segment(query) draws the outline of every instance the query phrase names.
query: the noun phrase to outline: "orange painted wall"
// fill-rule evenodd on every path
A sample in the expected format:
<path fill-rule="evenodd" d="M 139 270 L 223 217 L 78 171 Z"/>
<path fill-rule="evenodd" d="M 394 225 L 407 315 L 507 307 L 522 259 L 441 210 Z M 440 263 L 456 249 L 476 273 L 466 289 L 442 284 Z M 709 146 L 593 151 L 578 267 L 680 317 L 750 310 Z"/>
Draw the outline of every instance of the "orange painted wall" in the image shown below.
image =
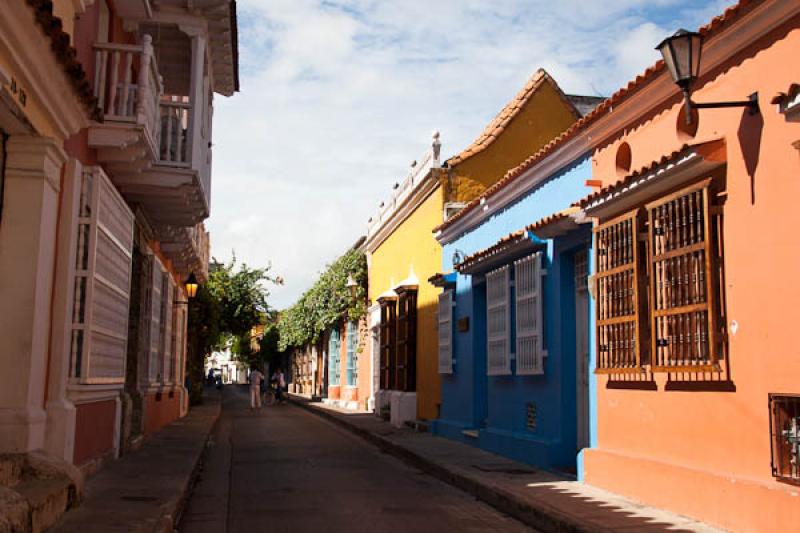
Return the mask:
<path fill-rule="evenodd" d="M 620 143 L 627 142 L 632 149 L 632 170 L 646 166 L 684 144 L 724 137 L 727 143 L 727 201 L 724 207 L 724 241 L 727 319 L 738 323 L 738 331 L 729 338 L 731 376 L 735 391 L 665 391 L 666 375 L 656 375 L 657 390 L 626 390 L 607 388 L 608 376 L 598 376 L 597 448 L 586 451 L 584 467 L 587 482 L 736 531 L 786 531 L 800 523 L 800 488 L 775 481 L 771 474 L 768 393 L 800 393 L 800 346 L 796 337 L 797 306 L 800 301 L 800 248 L 792 221 L 800 191 L 800 152 L 791 145 L 800 139 L 800 124 L 788 122 L 769 100 L 800 79 L 797 52 L 800 48 L 800 17 L 795 17 L 769 36 L 733 58 L 723 68 L 700 80 L 693 97 L 696 102 L 741 100 L 758 90 L 762 118 L 747 116 L 742 109 L 700 109 L 699 130 L 694 138 L 675 133 L 680 104 L 676 99 L 642 121 L 619 125 L 621 133 L 594 153 L 593 177 L 607 184 L 618 179 L 615 158 Z"/>
<path fill-rule="evenodd" d="M 144 417 L 145 435 L 150 435 L 158 431 L 168 424 L 180 417 L 180 396 L 179 392 L 165 391 L 159 394 L 151 394 L 146 396 L 145 401 L 145 412 Z"/>
<path fill-rule="evenodd" d="M 78 404 L 76 408 L 76 423 L 73 459 L 74 464 L 80 465 L 92 459 L 99 458 L 114 448 L 114 438 L 116 415 L 116 401 L 110 400 L 106 401 Z"/>

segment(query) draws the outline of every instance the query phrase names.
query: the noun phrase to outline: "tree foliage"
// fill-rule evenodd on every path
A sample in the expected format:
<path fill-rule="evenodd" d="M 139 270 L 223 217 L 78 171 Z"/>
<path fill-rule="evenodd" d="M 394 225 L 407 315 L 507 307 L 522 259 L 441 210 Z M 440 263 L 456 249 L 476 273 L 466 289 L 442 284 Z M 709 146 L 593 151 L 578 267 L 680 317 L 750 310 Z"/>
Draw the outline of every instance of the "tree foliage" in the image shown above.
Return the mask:
<path fill-rule="evenodd" d="M 213 259 L 210 265 L 208 282 L 199 287 L 195 298 L 190 302 L 188 323 L 190 356 L 189 366 L 193 387 L 193 401 L 196 402 L 202 393 L 203 366 L 205 358 L 214 351 L 224 348 L 233 338 L 247 338 L 247 350 L 249 350 L 249 335 L 252 328 L 261 323 L 271 314 L 267 301 L 269 294 L 267 283 L 282 283 L 281 277 L 274 277 L 269 274 L 270 267 L 262 268 L 250 268 L 244 262 L 237 266 L 235 254 L 231 261 L 225 264 Z"/>
<path fill-rule="evenodd" d="M 278 322 L 278 348 L 281 352 L 292 346 L 300 346 L 317 341 L 321 333 L 328 329 L 342 319 L 357 320 L 364 316 L 366 309 L 367 271 L 366 256 L 360 251 L 350 250 L 327 267 L 313 286 L 301 296 L 293 306 L 281 313 Z M 357 285 L 354 297 L 347 286 L 347 280 L 351 275 Z"/>

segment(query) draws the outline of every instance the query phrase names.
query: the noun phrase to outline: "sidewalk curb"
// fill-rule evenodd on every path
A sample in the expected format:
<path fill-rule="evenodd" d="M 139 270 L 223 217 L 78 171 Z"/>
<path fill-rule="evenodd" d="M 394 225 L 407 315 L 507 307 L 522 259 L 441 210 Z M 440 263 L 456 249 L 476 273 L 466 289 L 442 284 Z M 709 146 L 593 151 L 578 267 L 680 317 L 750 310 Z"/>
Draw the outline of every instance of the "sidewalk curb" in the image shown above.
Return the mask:
<path fill-rule="evenodd" d="M 376 446 L 382 451 L 399 459 L 453 486 L 462 490 L 493 507 L 499 511 L 512 517 L 527 525 L 542 531 L 564 533 L 612 532 L 612 529 L 589 527 L 576 521 L 572 516 L 566 515 L 556 508 L 540 502 L 537 506 L 521 499 L 500 487 L 488 485 L 475 478 L 448 468 L 388 439 L 350 423 L 345 417 L 316 406 L 303 399 L 289 396 L 291 403 L 307 411 L 332 422 L 344 428 Z"/>
<path fill-rule="evenodd" d="M 54 532 L 106 533 L 111 532 L 174 533 L 201 470 L 208 444 L 220 421 L 223 403 L 219 400 L 207 401 L 191 410 L 186 416 L 175 421 L 148 438 L 140 449 L 106 465 L 94 478 L 87 480 L 87 488 L 95 480 L 94 495 L 87 495 L 82 504 L 67 512 L 53 528 Z M 140 482 L 148 476 L 130 478 L 131 472 L 141 472 L 143 468 L 140 463 L 144 461 L 158 461 L 150 464 L 173 465 L 166 470 L 156 470 L 155 479 Z M 134 514 L 128 500 L 142 502 Z M 193 425 L 195 429 L 180 429 L 188 425 Z M 149 505 L 147 498 L 152 495 L 153 502 Z M 123 479 L 129 480 L 133 483 L 119 483 Z M 184 459 L 175 461 L 180 455 Z M 157 479 L 160 474 L 162 482 Z"/>

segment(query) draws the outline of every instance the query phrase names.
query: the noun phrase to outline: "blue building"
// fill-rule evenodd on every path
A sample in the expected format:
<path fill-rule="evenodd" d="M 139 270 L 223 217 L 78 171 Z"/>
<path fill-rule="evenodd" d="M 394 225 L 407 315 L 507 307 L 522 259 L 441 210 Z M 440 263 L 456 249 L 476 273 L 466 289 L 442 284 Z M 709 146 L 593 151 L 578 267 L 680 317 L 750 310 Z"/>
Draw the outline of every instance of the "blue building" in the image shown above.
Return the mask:
<path fill-rule="evenodd" d="M 544 468 L 575 472 L 577 452 L 589 445 L 592 414 L 590 385 L 593 368 L 593 314 L 587 280 L 591 270 L 592 224 L 570 205 L 586 194 L 586 180 L 591 179 L 591 157 L 580 142 L 560 142 L 551 146 L 510 172 L 503 181 L 435 230 L 437 238 L 443 246 L 443 273 L 428 280 L 443 289 L 439 308 L 439 349 L 442 399 L 439 418 L 430 426 L 435 434 L 471 444 L 492 452 Z"/>

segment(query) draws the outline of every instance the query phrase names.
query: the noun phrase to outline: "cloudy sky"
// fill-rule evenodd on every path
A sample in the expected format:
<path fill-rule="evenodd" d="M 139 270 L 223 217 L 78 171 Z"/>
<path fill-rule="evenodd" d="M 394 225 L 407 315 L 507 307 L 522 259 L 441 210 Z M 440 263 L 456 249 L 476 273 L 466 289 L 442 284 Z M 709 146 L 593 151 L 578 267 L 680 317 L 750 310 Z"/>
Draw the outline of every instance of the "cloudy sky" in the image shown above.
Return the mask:
<path fill-rule="evenodd" d="M 443 159 L 466 147 L 540 66 L 546 69 L 568 94 L 608 95 L 656 60 L 655 44 L 678 28 L 696 29 L 734 2 L 722 0 L 239 0 L 241 92 L 232 98 L 217 97 L 215 104 L 212 215 L 209 221 L 213 256 L 227 261 L 234 250 L 238 258 L 252 266 L 272 265 L 273 272 L 285 277 L 285 286 L 272 288 L 271 304 L 278 309 L 288 306 L 312 284 L 317 274 L 365 233 L 367 219 L 426 148 L 435 129 L 441 132 Z"/>

